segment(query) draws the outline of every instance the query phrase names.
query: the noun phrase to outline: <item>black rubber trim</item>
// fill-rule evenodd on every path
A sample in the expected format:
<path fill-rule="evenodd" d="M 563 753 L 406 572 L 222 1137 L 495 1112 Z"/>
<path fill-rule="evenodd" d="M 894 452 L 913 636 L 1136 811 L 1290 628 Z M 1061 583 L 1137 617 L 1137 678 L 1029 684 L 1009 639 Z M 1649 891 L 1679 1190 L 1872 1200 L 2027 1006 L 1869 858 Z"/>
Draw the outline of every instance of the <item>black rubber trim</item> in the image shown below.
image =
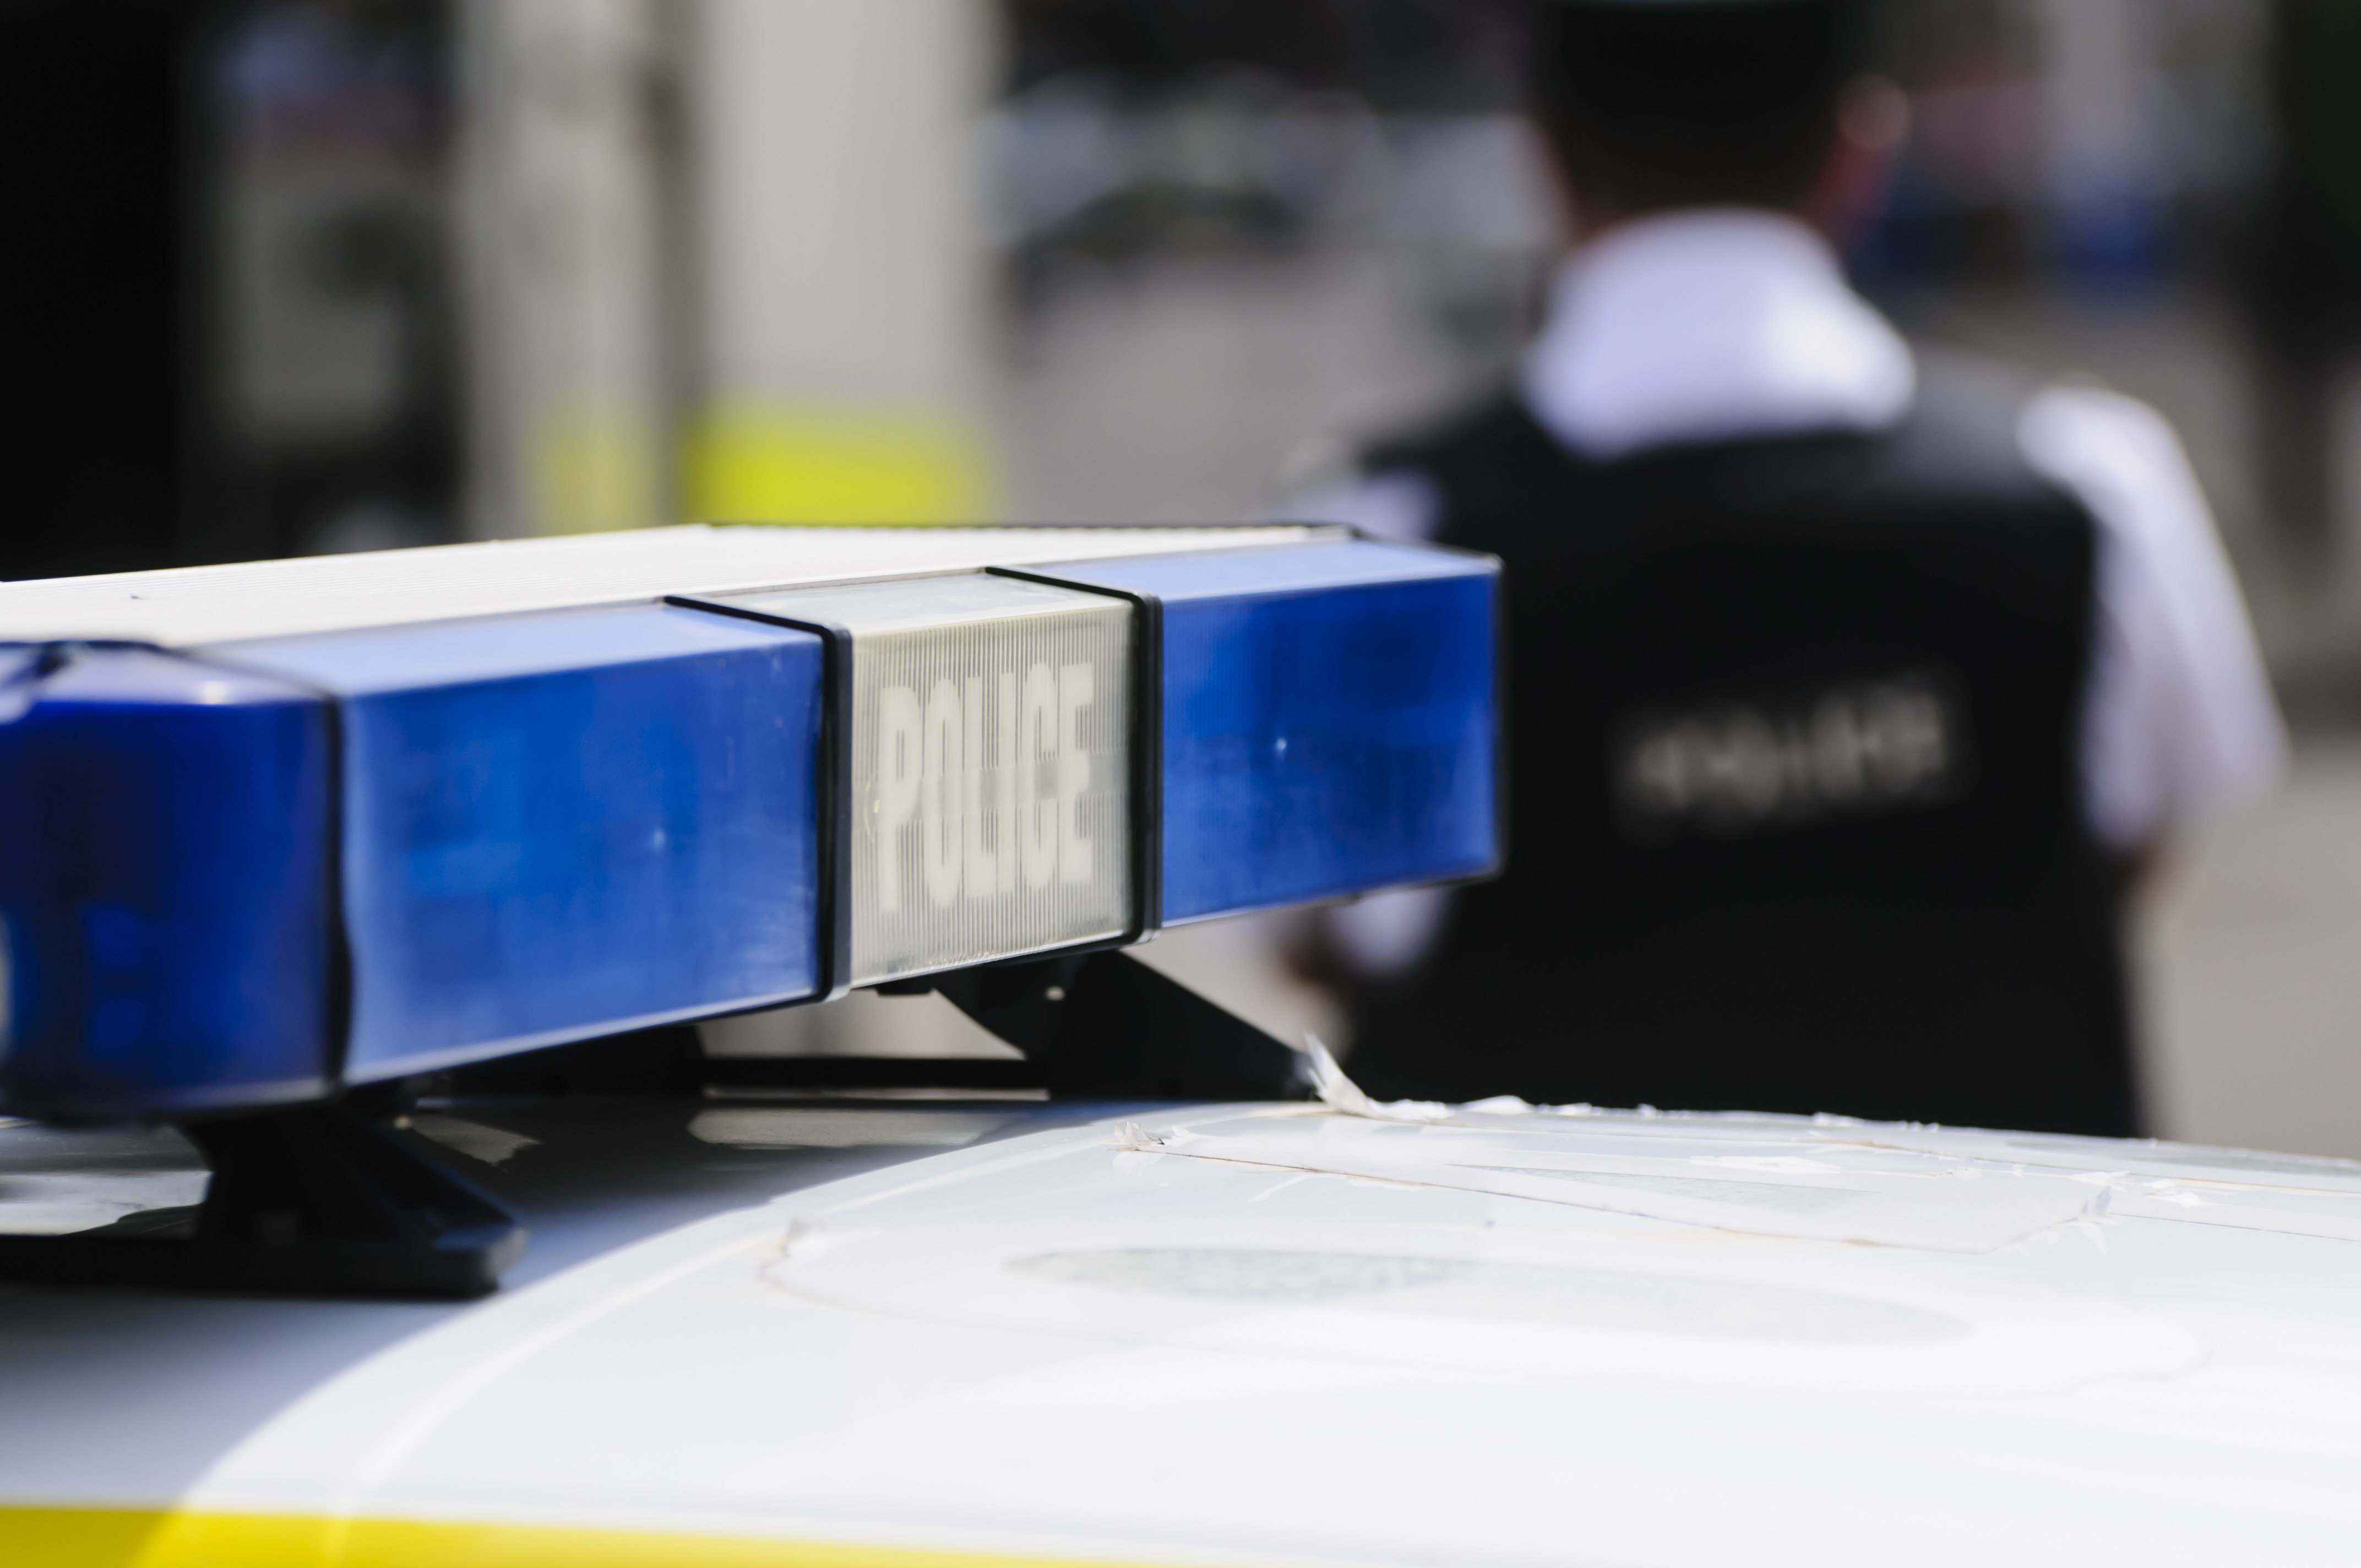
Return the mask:
<path fill-rule="evenodd" d="M 1134 892 L 1133 923 L 1120 938 L 1091 944 L 1092 948 L 1132 945 L 1153 938 L 1162 927 L 1163 606 L 1154 594 L 1020 568 L 989 567 L 985 574 L 1124 600 L 1135 608 L 1133 625 L 1130 761 L 1131 870 Z"/>
<path fill-rule="evenodd" d="M 694 596 L 666 596 L 665 604 L 813 633 L 822 641 L 822 698 L 814 793 L 819 883 L 817 898 L 820 931 L 818 987 L 808 1003 L 838 1000 L 851 989 L 851 779 L 852 632 L 838 622 L 796 618 Z"/>
<path fill-rule="evenodd" d="M 1130 924 L 1123 933 L 981 962 L 991 964 L 1085 954 L 1137 944 L 1160 929 L 1161 641 L 1160 605 L 1152 597 L 1013 568 L 986 567 L 979 571 L 926 572 L 862 581 L 914 581 L 944 576 L 993 576 L 1032 581 L 1129 603 L 1135 608 L 1132 776 L 1134 898 Z M 832 1001 L 850 991 L 851 859 L 852 786 L 851 743 L 853 633 L 840 623 L 799 618 L 693 595 L 673 595 L 666 604 L 812 632 L 824 639 L 824 698 L 821 752 L 825 760 L 818 789 L 822 861 L 827 875 L 820 897 L 822 927 L 828 932 L 821 988 L 808 1002 Z M 912 983 L 967 964 L 877 981 L 881 987 Z M 834 582 L 760 591 L 763 596 L 825 589 L 851 585 Z M 1152 638 L 1139 629 L 1152 614 L 1157 629 Z M 1140 700 L 1143 679 L 1152 700 L 1144 713 Z"/>

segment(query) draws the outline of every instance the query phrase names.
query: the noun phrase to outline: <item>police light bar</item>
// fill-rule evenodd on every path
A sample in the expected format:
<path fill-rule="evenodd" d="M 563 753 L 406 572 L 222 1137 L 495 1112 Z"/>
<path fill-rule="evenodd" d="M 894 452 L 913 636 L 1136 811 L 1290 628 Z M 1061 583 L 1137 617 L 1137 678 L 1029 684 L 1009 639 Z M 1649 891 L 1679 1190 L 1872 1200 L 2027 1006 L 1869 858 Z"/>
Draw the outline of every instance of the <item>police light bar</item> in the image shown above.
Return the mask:
<path fill-rule="evenodd" d="M 628 1029 L 837 995 L 849 989 L 1020 956 L 1144 939 L 1162 925 L 1488 872 L 1496 862 L 1495 562 L 1313 529 L 687 529 L 0 585 L 0 1095 L 15 1113 L 57 1117 L 160 1116 L 299 1102 L 359 1084 Z"/>

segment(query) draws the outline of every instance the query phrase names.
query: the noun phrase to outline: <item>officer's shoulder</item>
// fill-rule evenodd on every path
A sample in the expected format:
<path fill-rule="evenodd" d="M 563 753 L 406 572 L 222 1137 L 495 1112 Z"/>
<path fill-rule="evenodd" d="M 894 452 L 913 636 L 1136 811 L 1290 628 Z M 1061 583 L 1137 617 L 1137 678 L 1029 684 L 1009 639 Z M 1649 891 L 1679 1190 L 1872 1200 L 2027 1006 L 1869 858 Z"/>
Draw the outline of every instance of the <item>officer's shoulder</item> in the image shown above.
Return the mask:
<path fill-rule="evenodd" d="M 1943 345 L 1913 343 L 1917 383 L 1908 413 L 1875 444 L 1875 458 L 1864 478 L 1872 488 L 1894 484 L 1913 488 L 1934 488 L 1954 496 L 2025 496 L 2052 488 L 2026 456 L 2021 435 L 2025 413 L 2044 392 L 2045 378 L 2028 366 Z"/>

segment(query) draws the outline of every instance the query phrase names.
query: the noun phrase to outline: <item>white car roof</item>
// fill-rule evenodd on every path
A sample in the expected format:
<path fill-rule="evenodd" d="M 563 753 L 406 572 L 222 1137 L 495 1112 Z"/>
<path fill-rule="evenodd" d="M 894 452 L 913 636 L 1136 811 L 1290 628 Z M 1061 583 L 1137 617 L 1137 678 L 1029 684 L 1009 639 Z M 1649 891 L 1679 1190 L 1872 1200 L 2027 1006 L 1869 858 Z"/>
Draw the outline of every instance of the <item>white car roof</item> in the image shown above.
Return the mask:
<path fill-rule="evenodd" d="M 15 1289 L 0 1302 L 0 1542 L 50 1542 L 56 1562 L 887 1563 L 973 1560 L 1148 1563 L 2303 1563 L 2361 1556 L 2361 1165 L 2145 1144 L 1788 1118 L 1316 1106 L 1082 1107 L 1021 1102 L 867 1105 L 686 1099 L 455 1102 L 418 1119 L 533 1223 L 535 1250 L 500 1295 L 465 1306 Z M 62 1228 L 132 1206 L 193 1200 L 195 1177 L 168 1135 L 68 1135 L 22 1124 L 0 1130 L 0 1223 Z"/>

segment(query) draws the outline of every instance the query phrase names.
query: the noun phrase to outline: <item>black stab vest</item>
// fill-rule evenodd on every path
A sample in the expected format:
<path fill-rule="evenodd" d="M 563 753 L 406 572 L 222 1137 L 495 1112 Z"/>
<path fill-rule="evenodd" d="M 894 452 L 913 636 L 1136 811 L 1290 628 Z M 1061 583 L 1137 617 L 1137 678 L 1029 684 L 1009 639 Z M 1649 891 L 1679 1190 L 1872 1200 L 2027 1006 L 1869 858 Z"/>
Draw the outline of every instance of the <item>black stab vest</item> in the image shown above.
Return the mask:
<path fill-rule="evenodd" d="M 2094 523 L 2078 503 L 2026 466 L 2014 435 L 2026 389 L 2002 372 L 1924 356 L 1915 411 L 1889 433 L 1780 438 L 1665 449 L 1607 464 L 1574 456 L 1505 397 L 1432 436 L 1377 450 L 1369 471 L 1422 473 L 1441 491 L 1441 540 L 1506 561 L 1509 842 L 1505 874 L 1457 893 L 1438 947 L 1414 975 L 1360 993 L 1350 1070 L 1373 1094 L 1458 1100 L 1510 1092 L 1538 1102 L 1805 1113 L 2103 1135 L 2137 1130 L 2119 924 L 2122 866 L 2085 828 L 2078 740 L 2094 618 Z"/>

